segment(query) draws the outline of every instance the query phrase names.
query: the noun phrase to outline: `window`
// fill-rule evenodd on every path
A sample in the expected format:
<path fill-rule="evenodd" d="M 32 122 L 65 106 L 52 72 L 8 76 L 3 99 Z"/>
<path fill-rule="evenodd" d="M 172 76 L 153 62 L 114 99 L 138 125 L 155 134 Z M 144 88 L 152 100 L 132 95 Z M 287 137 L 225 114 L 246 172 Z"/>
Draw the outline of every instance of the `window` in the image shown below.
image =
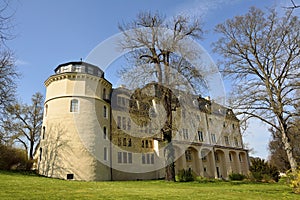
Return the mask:
<path fill-rule="evenodd" d="M 219 160 L 219 156 L 218 153 L 215 153 L 215 159 L 218 163 Z"/>
<path fill-rule="evenodd" d="M 232 125 L 232 129 L 235 129 L 235 125 L 233 123 Z"/>
<path fill-rule="evenodd" d="M 216 143 L 216 138 L 215 134 L 211 134 L 211 137 L 212 143 Z"/>
<path fill-rule="evenodd" d="M 122 152 L 118 152 L 118 163 L 122 163 Z"/>
<path fill-rule="evenodd" d="M 151 154 L 151 164 L 154 164 L 154 154 Z"/>
<path fill-rule="evenodd" d="M 132 161 L 132 153 L 128 153 L 128 163 L 130 163 L 131 165 Z"/>
<path fill-rule="evenodd" d="M 239 161 L 242 162 L 242 157 L 240 153 L 239 156 Z"/>
<path fill-rule="evenodd" d="M 132 143 L 131 138 L 123 138 L 119 137 L 118 140 L 118 146 L 126 146 L 131 147 L 132 145 Z"/>
<path fill-rule="evenodd" d="M 39 158 L 41 162 L 42 159 L 42 148 L 39 149 L 40 153 Z"/>
<path fill-rule="evenodd" d="M 129 99 L 121 96 L 117 96 L 117 105 L 120 106 L 124 107 L 129 105 Z"/>
<path fill-rule="evenodd" d="M 78 112 L 78 100 L 76 99 L 72 99 L 71 101 L 70 108 L 70 112 Z"/>
<path fill-rule="evenodd" d="M 153 146 L 152 142 L 154 141 L 151 140 L 142 140 L 142 146 L 141 144 L 142 148 L 152 148 Z"/>
<path fill-rule="evenodd" d="M 81 72 L 81 68 L 82 70 L 81 66 L 75 66 L 75 72 Z"/>
<path fill-rule="evenodd" d="M 119 115 L 117 118 L 117 126 L 119 130 L 121 127 L 121 117 Z"/>
<path fill-rule="evenodd" d="M 206 152 L 202 151 L 201 154 L 202 161 L 206 161 L 207 159 L 207 157 Z"/>
<path fill-rule="evenodd" d="M 201 142 L 203 142 L 204 138 L 203 140 L 203 132 L 202 131 L 198 131 L 198 140 Z"/>
<path fill-rule="evenodd" d="M 127 152 L 123 152 L 123 163 L 127 163 Z"/>
<path fill-rule="evenodd" d="M 88 72 L 86 73 L 91 74 L 95 73 L 94 72 L 94 68 L 90 67 L 88 67 Z"/>
<path fill-rule="evenodd" d="M 185 153 L 186 160 L 187 162 L 191 162 L 192 160 L 192 154 L 191 150 L 186 150 Z"/>
<path fill-rule="evenodd" d="M 108 148 L 104 147 L 104 161 L 107 161 L 107 149 Z"/>
<path fill-rule="evenodd" d="M 182 130 L 183 132 L 183 138 L 187 140 L 188 138 L 189 140 L 188 129 L 184 129 Z"/>
<path fill-rule="evenodd" d="M 239 146 L 238 140 L 237 137 L 234 138 L 235 146 Z"/>
<path fill-rule="evenodd" d="M 225 144 L 228 145 L 229 145 L 229 137 L 228 136 L 224 136 Z"/>
<path fill-rule="evenodd" d="M 42 137 L 42 139 L 45 139 L 45 126 L 43 126 Z"/>
<path fill-rule="evenodd" d="M 154 164 L 154 154 L 153 153 L 150 153 L 146 154 L 142 154 L 142 164 Z"/>
<path fill-rule="evenodd" d="M 118 129 L 127 130 L 125 129 L 130 130 L 131 128 L 131 121 L 129 117 L 128 119 L 125 117 L 117 116 L 117 127 Z"/>
<path fill-rule="evenodd" d="M 107 118 L 107 107 L 105 106 L 103 106 L 103 114 L 104 118 Z"/>
<path fill-rule="evenodd" d="M 107 130 L 105 126 L 103 128 L 103 139 L 107 139 Z"/>
<path fill-rule="evenodd" d="M 118 163 L 129 164 L 133 163 L 132 162 L 132 153 L 130 152 L 118 152 Z"/>
<path fill-rule="evenodd" d="M 126 100 L 123 96 L 121 99 L 122 99 L 122 106 L 125 106 L 126 104 Z"/>
<path fill-rule="evenodd" d="M 106 94 L 106 89 L 104 87 L 103 92 L 103 99 L 106 100 L 107 99 Z"/>
<path fill-rule="evenodd" d="M 150 154 L 146 154 L 147 162 L 147 164 L 150 164 Z"/>
<path fill-rule="evenodd" d="M 94 67 L 93 74 L 94 75 L 98 75 L 98 70 L 95 68 Z"/>
<path fill-rule="evenodd" d="M 47 116 L 48 112 L 48 104 L 46 104 L 45 107 L 45 118 Z"/>
<path fill-rule="evenodd" d="M 149 140 L 149 148 L 152 148 L 153 147 L 153 143 L 152 140 Z"/>
<path fill-rule="evenodd" d="M 62 71 L 65 72 L 71 71 L 69 70 L 69 66 L 64 66 L 63 68 L 62 66 Z"/>
<path fill-rule="evenodd" d="M 230 152 L 229 155 L 229 160 L 232 161 L 232 156 Z"/>
<path fill-rule="evenodd" d="M 122 117 L 122 125 L 123 125 L 122 129 L 125 130 L 126 130 L 126 117 Z"/>

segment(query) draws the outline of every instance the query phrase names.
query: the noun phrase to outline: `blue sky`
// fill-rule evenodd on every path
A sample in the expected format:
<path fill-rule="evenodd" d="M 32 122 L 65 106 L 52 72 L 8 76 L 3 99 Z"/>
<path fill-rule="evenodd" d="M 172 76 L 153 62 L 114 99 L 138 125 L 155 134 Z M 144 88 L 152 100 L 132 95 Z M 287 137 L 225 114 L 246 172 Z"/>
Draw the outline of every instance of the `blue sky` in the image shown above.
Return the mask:
<path fill-rule="evenodd" d="M 54 0 L 50 1 L 40 0 L 11 0 L 9 6 L 9 12 L 14 13 L 13 18 L 14 29 L 12 31 L 16 37 L 12 40 L 8 42 L 8 46 L 14 51 L 16 57 L 18 70 L 21 72 L 22 76 L 18 83 L 18 95 L 19 99 L 26 103 L 30 101 L 31 95 L 38 91 L 45 94 L 44 81 L 52 74 L 56 66 L 64 62 L 84 60 L 91 50 L 107 38 L 119 32 L 117 26 L 119 22 L 133 20 L 139 11 L 158 11 L 170 17 L 179 13 L 193 14 L 200 17 L 204 23 L 204 29 L 208 31 L 201 44 L 208 52 L 214 60 L 217 60 L 217 55 L 212 54 L 210 45 L 212 41 L 216 41 L 217 37 L 212 30 L 216 24 L 223 22 L 227 19 L 237 15 L 246 13 L 250 6 L 255 6 L 261 8 L 268 6 L 275 6 L 280 10 L 284 10 L 282 6 L 290 6 L 290 0 L 187 0 L 183 1 L 177 0 L 111 0 L 107 1 L 91 0 Z M 265 127 L 254 121 L 243 140 L 256 150 L 253 155 L 267 158 L 267 144 L 270 137 Z"/>

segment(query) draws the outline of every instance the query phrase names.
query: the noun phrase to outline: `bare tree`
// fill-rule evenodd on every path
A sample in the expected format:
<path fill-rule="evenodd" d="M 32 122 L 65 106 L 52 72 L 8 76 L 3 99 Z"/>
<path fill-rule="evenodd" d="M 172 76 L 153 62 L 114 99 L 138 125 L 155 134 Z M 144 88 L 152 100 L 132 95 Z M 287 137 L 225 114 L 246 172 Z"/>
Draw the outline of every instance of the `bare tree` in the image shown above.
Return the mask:
<path fill-rule="evenodd" d="M 256 118 L 260 120 L 278 131 L 289 161 L 292 170 L 296 169 L 297 163 L 292 153 L 293 148 L 290 143 L 287 134 L 289 127 L 289 123 L 297 113 L 295 103 L 299 101 L 299 96 L 297 97 L 296 93 L 300 86 L 300 61 L 300 22 L 297 16 L 293 16 L 290 10 L 281 17 L 274 9 L 270 9 L 266 12 L 256 8 L 252 7 L 247 14 L 230 19 L 223 23 L 216 26 L 215 31 L 221 35 L 218 41 L 214 43 L 214 50 L 223 56 L 223 60 L 221 69 L 225 75 L 233 81 L 232 98 L 232 106 L 240 111 L 240 114 L 244 114 L 245 119 Z"/>
<path fill-rule="evenodd" d="M 179 15 L 168 21 L 165 17 L 158 13 L 145 12 L 141 12 L 133 22 L 119 25 L 119 29 L 123 32 L 124 39 L 119 43 L 124 50 L 130 51 L 127 61 L 131 64 L 129 68 L 122 68 L 121 73 L 125 80 L 133 80 L 134 85 L 137 83 L 143 86 L 152 81 L 156 82 L 157 90 L 161 91 L 160 96 L 164 108 L 166 112 L 166 121 L 162 129 L 163 140 L 168 144 L 166 150 L 165 154 L 167 166 L 166 167 L 166 180 L 175 180 L 174 159 L 174 150 L 171 143 L 172 139 L 172 108 L 172 89 L 178 87 L 179 83 L 180 85 L 189 84 L 194 90 L 203 82 L 202 75 L 198 71 L 196 67 L 192 65 L 182 56 L 176 54 L 175 49 L 179 46 L 182 41 L 188 37 L 200 39 L 203 33 L 201 25 L 197 19 L 193 19 L 183 15 Z M 140 95 L 134 94 L 137 99 Z M 177 75 L 182 76 L 179 79 Z M 129 32 L 126 30 L 132 30 Z"/>
<path fill-rule="evenodd" d="M 286 7 L 284 7 L 288 9 L 292 9 L 299 8 L 300 6 L 300 5 L 298 5 L 292 0 L 291 0 L 292 6 Z"/>
<path fill-rule="evenodd" d="M 39 149 L 36 149 L 39 151 L 38 166 L 38 170 L 40 174 L 47 176 L 53 176 L 54 172 L 58 173 L 56 174 L 61 174 L 64 170 L 68 170 L 67 169 L 63 167 L 61 155 L 60 157 L 59 154 L 61 151 L 67 152 L 72 149 L 71 148 L 68 144 L 69 142 L 70 141 L 62 137 L 65 135 L 66 130 L 64 129 L 60 123 L 54 123 L 56 124 L 49 125 L 47 129 L 47 134 L 43 136 L 44 140 L 40 142 Z"/>
<path fill-rule="evenodd" d="M 21 143 L 25 149 L 28 155 L 30 160 L 33 160 L 33 156 L 36 147 L 40 139 L 41 131 L 42 127 L 43 109 L 43 96 L 41 93 L 37 93 L 32 96 L 32 101 L 31 105 L 15 103 L 11 105 L 6 108 L 6 114 L 2 121 L 2 127 L 1 131 L 3 136 L 4 141 L 7 143 Z"/>
<path fill-rule="evenodd" d="M 8 3 L 7 1 L 3 1 L 0 5 L 0 114 L 3 114 L 3 111 L 6 105 L 7 105 L 13 100 L 14 100 L 16 86 L 15 81 L 18 76 L 18 74 L 15 67 L 15 64 L 12 51 L 7 47 L 6 42 L 8 40 L 13 39 L 12 35 L 10 31 L 12 27 L 11 22 L 12 16 L 8 11 Z"/>

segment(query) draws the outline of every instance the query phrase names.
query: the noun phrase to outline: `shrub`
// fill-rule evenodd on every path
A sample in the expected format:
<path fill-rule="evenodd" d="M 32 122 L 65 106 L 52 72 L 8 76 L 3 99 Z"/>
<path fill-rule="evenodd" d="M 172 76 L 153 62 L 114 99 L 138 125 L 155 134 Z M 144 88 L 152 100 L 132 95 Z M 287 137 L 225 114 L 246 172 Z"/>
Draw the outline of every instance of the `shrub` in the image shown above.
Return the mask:
<path fill-rule="evenodd" d="M 232 180 L 243 180 L 247 177 L 245 175 L 237 173 L 233 173 L 229 175 L 229 179 Z"/>
<path fill-rule="evenodd" d="M 33 163 L 29 161 L 26 154 L 26 151 L 1 144 L 0 145 L 0 169 L 5 170 L 15 169 L 18 170 L 28 170 L 31 168 L 32 164 Z"/>
<path fill-rule="evenodd" d="M 180 170 L 176 176 L 176 181 L 181 182 L 188 182 L 193 181 L 195 180 L 193 171 L 190 168 L 186 170 L 184 169 Z"/>
<path fill-rule="evenodd" d="M 289 186 L 292 188 L 294 193 L 300 194 L 300 168 L 299 168 L 294 172 L 289 172 L 288 175 L 287 179 L 288 181 Z"/>
<path fill-rule="evenodd" d="M 267 182 L 274 181 L 278 182 L 279 178 L 279 172 L 277 168 L 276 167 L 269 164 L 262 159 L 258 158 L 252 158 L 251 160 L 251 164 L 250 169 L 251 175 L 253 180 L 258 181 Z"/>

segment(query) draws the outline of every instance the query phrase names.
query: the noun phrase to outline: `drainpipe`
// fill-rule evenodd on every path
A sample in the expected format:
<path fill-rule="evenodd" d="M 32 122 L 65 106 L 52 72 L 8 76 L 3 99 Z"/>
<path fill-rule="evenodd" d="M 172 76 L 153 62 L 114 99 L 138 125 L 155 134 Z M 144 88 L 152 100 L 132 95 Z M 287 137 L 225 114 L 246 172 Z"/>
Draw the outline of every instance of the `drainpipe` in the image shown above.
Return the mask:
<path fill-rule="evenodd" d="M 110 130 L 109 138 L 110 142 L 110 157 L 109 155 L 110 159 L 110 169 L 111 181 L 113 180 L 113 176 L 112 161 L 112 104 L 111 100 L 112 90 L 110 93 L 110 97 L 109 97 L 110 99 L 109 116 L 110 114 L 109 118 L 110 122 L 109 121 L 110 125 L 109 124 L 110 128 L 109 130 Z"/>

